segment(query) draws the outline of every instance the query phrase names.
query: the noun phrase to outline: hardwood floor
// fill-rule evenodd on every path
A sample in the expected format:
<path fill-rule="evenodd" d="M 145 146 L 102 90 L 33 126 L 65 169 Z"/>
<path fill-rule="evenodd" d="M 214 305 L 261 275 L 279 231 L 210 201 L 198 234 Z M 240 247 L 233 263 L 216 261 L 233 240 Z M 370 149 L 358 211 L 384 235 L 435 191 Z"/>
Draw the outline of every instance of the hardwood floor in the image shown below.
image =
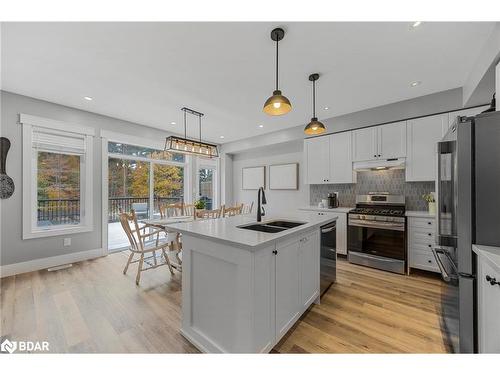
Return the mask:
<path fill-rule="evenodd" d="M 165 267 L 143 273 L 140 287 L 135 286 L 134 266 L 125 277 L 122 272 L 127 257 L 119 253 L 106 257 L 74 264 L 72 268 L 54 272 L 40 271 L 0 279 L 0 335 L 15 340 L 49 340 L 51 352 L 81 352 L 192 353 L 198 350 L 180 335 L 181 276 L 178 272 L 172 278 Z M 337 282 L 325 294 L 320 305 L 313 305 L 272 351 L 280 353 L 352 353 L 447 352 L 439 322 L 440 278 L 422 274 L 401 276 L 350 264 L 340 259 L 338 263 Z"/>
<path fill-rule="evenodd" d="M 320 305 L 313 305 L 301 318 L 290 332 L 275 346 L 274 351 L 280 353 L 298 353 L 302 352 L 317 353 L 448 353 L 449 348 L 445 341 L 440 322 L 441 281 L 437 275 L 413 272 L 411 276 L 398 275 L 352 264 L 340 259 L 337 263 L 337 280 L 323 296 Z"/>

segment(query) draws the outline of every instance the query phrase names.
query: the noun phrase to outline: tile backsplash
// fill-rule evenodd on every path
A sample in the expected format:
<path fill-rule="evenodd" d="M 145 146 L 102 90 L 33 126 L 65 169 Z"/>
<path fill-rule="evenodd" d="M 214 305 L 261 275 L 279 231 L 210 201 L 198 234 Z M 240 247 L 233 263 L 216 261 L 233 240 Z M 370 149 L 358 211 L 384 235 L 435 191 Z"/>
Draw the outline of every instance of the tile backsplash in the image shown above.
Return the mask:
<path fill-rule="evenodd" d="M 423 211 L 427 210 L 427 203 L 423 200 L 422 195 L 436 190 L 434 181 L 424 182 L 405 182 L 405 170 L 396 170 L 368 171 L 357 172 L 357 184 L 336 184 L 314 185 L 310 185 L 310 205 L 316 205 L 331 192 L 339 192 L 339 201 L 341 206 L 355 206 L 355 196 L 372 192 L 386 192 L 393 194 L 405 195 L 406 201 L 406 210 L 414 210 Z"/>

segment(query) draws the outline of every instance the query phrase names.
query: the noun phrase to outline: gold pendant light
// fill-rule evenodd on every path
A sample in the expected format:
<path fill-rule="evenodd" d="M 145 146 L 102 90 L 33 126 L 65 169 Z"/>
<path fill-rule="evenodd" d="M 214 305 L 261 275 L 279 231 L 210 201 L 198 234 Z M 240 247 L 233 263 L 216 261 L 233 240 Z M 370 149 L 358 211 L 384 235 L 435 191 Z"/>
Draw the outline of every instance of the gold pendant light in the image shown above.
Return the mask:
<path fill-rule="evenodd" d="M 264 105 L 263 110 L 266 114 L 273 116 L 283 115 L 289 112 L 292 108 L 290 101 L 284 96 L 282 94 L 278 87 L 279 60 L 278 45 L 279 41 L 283 39 L 285 33 L 283 29 L 279 28 L 275 28 L 271 33 L 271 39 L 276 42 L 276 88 L 273 92 L 273 95 L 267 99 Z"/>
<path fill-rule="evenodd" d="M 318 73 L 314 73 L 309 76 L 309 80 L 312 81 L 313 85 L 313 116 L 311 119 L 310 123 L 305 127 L 304 132 L 305 134 L 310 135 L 318 135 L 324 133 L 326 130 L 324 124 L 319 121 L 318 120 L 316 116 L 315 109 L 315 82 L 319 79 L 319 75 Z"/>

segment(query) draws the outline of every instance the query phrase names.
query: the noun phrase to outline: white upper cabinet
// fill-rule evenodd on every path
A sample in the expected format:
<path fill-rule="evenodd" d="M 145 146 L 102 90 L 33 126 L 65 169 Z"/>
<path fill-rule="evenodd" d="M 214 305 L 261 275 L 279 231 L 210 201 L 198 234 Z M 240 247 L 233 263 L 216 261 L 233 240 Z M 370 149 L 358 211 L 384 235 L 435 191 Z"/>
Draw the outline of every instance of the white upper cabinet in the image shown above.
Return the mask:
<path fill-rule="evenodd" d="M 353 173 L 352 162 L 352 132 L 344 132 L 329 136 L 330 140 L 330 175 L 329 179 L 331 183 L 351 183 L 355 182 L 356 173 Z"/>
<path fill-rule="evenodd" d="M 394 123 L 357 130 L 353 131 L 353 161 L 362 161 L 382 159 L 397 158 L 406 156 L 406 121 Z"/>
<path fill-rule="evenodd" d="M 353 143 L 353 161 L 362 161 L 377 159 L 378 147 L 377 127 L 370 127 L 368 128 L 360 129 L 352 131 Z"/>
<path fill-rule="evenodd" d="M 448 114 L 442 114 L 438 115 L 425 117 L 407 121 L 407 147 L 406 170 L 406 181 L 434 181 L 436 178 L 436 167 L 437 143 L 441 140 L 443 133 L 443 129 L 447 129 L 448 119 Z"/>
<path fill-rule="evenodd" d="M 351 183 L 355 182 L 355 176 L 352 169 L 352 132 L 341 133 L 306 139 L 304 142 L 305 163 L 307 169 L 306 174 L 306 184 Z"/>
<path fill-rule="evenodd" d="M 480 113 L 489 108 L 489 104 L 485 106 L 477 107 L 473 108 L 465 109 L 448 113 L 448 122 L 446 130 L 450 128 L 451 126 L 455 121 L 458 116 L 474 116 Z"/>
<path fill-rule="evenodd" d="M 381 159 L 398 158 L 406 156 L 406 121 L 405 121 L 382 125 L 377 127 L 378 133 L 378 150 L 377 157 Z"/>
<path fill-rule="evenodd" d="M 305 139 L 304 143 L 305 161 L 307 169 L 306 178 L 306 183 L 311 184 L 321 184 L 328 183 L 330 178 L 330 139 L 326 136 Z"/>

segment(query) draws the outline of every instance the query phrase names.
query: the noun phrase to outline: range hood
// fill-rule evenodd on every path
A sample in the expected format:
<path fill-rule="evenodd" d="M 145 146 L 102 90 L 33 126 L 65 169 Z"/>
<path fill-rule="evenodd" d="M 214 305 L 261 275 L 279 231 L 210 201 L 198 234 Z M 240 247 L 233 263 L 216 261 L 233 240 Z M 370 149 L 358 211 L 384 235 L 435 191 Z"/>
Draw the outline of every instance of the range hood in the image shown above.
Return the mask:
<path fill-rule="evenodd" d="M 384 159 L 367 161 L 355 162 L 353 164 L 353 169 L 356 171 L 371 171 L 376 170 L 399 169 L 405 169 L 405 158 L 392 158 L 390 159 Z"/>

